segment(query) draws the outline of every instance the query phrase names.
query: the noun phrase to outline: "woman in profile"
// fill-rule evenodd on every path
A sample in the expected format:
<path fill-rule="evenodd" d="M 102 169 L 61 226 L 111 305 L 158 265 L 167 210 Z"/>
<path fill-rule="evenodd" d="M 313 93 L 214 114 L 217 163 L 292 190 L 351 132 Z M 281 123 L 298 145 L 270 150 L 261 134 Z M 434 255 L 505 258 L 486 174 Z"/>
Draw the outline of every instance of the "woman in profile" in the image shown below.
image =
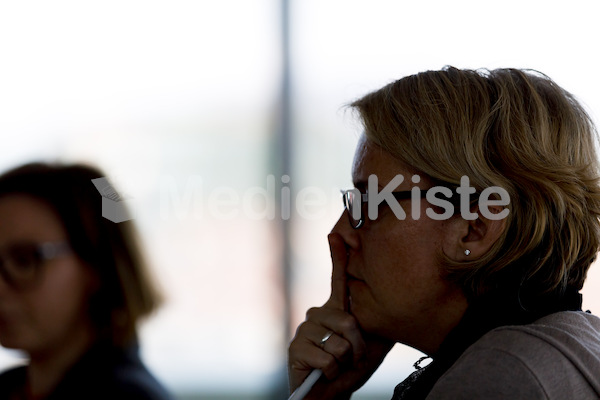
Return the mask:
<path fill-rule="evenodd" d="M 310 309 L 289 348 L 289 374 L 291 390 L 298 388 L 314 368 L 324 374 L 305 399 L 346 399 L 367 381 L 396 342 L 418 349 L 434 360 L 425 367 L 420 367 L 394 389 L 393 400 L 520 399 L 600 399 L 600 318 L 582 310 L 581 288 L 600 247 L 600 166 L 596 155 L 597 133 L 588 115 L 574 97 L 541 73 L 511 69 L 467 71 L 450 67 L 402 78 L 354 102 L 366 129 L 356 149 L 352 175 L 355 188 L 344 192 L 345 210 L 329 236 L 333 265 L 331 298 L 322 306 Z M 449 202 L 464 177 L 470 178 L 473 202 L 461 202 L 460 211 Z M 440 219 L 441 207 L 428 194 L 445 187 L 439 193 L 452 212 Z M 503 187 L 510 201 L 485 196 L 487 188 Z M 421 193 L 428 192 L 426 197 L 413 196 L 415 186 Z M 405 219 L 396 211 L 406 210 Z M 379 194 L 386 191 L 385 202 Z M 419 216 L 418 209 L 428 209 Z"/>
<path fill-rule="evenodd" d="M 0 375 L 0 399 L 150 399 L 163 400 L 172 398 L 146 368 L 138 356 L 136 325 L 141 318 L 151 313 L 159 303 L 157 292 L 150 281 L 135 238 L 132 222 L 114 223 L 102 217 L 100 196 L 90 180 L 105 176 L 96 169 L 81 165 L 52 165 L 35 163 L 16 168 L 0 176 L 0 344 L 7 348 L 23 350 L 29 357 L 28 365 L 8 370 Z"/>

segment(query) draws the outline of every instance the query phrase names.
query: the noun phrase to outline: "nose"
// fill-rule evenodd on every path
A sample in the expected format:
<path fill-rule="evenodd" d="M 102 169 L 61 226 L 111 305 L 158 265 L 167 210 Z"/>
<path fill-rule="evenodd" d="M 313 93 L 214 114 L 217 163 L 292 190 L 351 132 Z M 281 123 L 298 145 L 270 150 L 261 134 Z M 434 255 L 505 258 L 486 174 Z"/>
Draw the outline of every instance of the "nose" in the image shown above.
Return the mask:
<path fill-rule="evenodd" d="M 360 246 L 360 240 L 358 230 L 353 228 L 352 227 L 349 221 L 347 210 L 344 210 L 340 217 L 332 229 L 331 233 L 337 233 L 341 235 L 344 241 L 348 247 L 354 250 L 359 250 Z"/>

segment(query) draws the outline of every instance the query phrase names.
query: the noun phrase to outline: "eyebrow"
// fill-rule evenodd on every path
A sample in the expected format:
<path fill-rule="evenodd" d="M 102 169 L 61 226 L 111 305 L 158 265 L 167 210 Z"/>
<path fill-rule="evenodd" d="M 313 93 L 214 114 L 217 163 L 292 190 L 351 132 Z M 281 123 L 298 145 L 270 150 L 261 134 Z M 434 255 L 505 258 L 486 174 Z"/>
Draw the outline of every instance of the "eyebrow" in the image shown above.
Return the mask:
<path fill-rule="evenodd" d="M 359 180 L 353 182 L 354 187 L 358 189 L 362 192 L 365 192 L 368 186 L 368 182 L 364 180 Z M 383 190 L 383 186 L 382 185 L 378 183 L 378 189 L 379 191 Z"/>
<path fill-rule="evenodd" d="M 359 180 L 357 181 L 353 181 L 353 186 L 358 189 L 361 190 L 366 188 L 367 186 L 367 182 L 363 180 Z"/>

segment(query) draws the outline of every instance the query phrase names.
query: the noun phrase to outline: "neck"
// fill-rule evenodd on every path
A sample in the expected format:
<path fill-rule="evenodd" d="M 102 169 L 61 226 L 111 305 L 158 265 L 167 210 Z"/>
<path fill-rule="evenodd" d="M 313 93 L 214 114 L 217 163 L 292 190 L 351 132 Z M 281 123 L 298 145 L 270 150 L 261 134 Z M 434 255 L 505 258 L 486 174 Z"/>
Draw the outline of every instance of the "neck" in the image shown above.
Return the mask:
<path fill-rule="evenodd" d="M 460 292 L 451 297 L 446 304 L 441 304 L 437 310 L 431 312 L 425 325 L 415 330 L 417 336 L 409 338 L 406 344 L 417 349 L 431 357 L 438 352 L 440 347 L 447 337 L 459 324 L 463 318 L 468 308 L 468 303 L 462 292 Z"/>
<path fill-rule="evenodd" d="M 84 327 L 86 328 L 74 330 L 68 338 L 60 343 L 56 343 L 50 348 L 30 353 L 30 362 L 27 369 L 27 378 L 26 389 L 31 399 L 41 399 L 50 394 L 64 377 L 68 371 L 84 354 L 92 345 L 94 340 L 93 330 L 89 327 Z"/>

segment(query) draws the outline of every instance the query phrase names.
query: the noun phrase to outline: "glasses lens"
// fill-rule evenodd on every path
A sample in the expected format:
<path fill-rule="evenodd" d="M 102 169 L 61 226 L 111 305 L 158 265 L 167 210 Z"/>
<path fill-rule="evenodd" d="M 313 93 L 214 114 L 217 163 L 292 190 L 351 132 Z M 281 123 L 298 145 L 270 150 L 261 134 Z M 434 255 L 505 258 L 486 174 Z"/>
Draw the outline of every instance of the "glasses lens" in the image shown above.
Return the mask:
<path fill-rule="evenodd" d="M 7 255 L 8 260 L 3 261 L 3 268 L 10 277 L 11 281 L 18 285 L 26 284 L 34 280 L 42 261 L 42 257 L 39 251 L 35 245 L 21 244 L 22 245 L 17 245 L 8 250 Z"/>
<path fill-rule="evenodd" d="M 353 228 L 358 228 L 362 223 L 362 203 L 356 189 L 352 189 L 344 192 L 344 201 L 345 205 L 348 215 L 350 223 Z"/>

